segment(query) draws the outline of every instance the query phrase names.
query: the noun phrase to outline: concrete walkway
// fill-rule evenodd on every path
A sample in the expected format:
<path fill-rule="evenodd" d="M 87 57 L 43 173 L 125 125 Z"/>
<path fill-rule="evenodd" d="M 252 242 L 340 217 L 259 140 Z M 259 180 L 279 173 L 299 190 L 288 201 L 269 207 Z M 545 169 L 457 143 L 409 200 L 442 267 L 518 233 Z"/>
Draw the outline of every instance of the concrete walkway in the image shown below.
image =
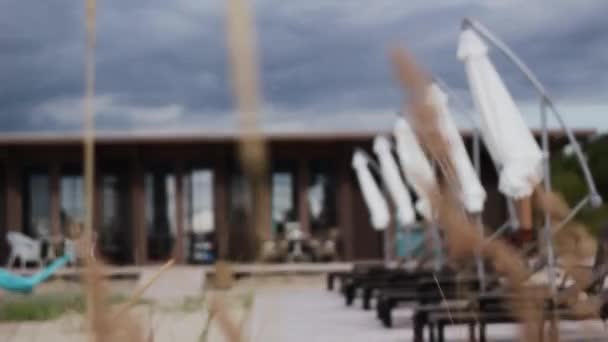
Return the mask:
<path fill-rule="evenodd" d="M 254 306 L 252 334 L 255 342 L 277 342 L 281 341 L 300 342 L 347 342 L 369 342 L 412 341 L 411 310 L 404 308 L 395 311 L 394 328 L 386 330 L 375 317 L 373 311 L 365 311 L 360 308 L 360 300 L 352 307 L 346 307 L 341 296 L 336 292 L 329 292 L 324 289 L 323 284 L 320 280 L 317 284 L 298 285 L 298 284 L 258 289 Z M 589 321 L 587 322 L 562 322 L 560 326 L 561 341 L 608 341 L 608 334 L 600 321 Z M 495 325 L 488 329 L 488 341 L 513 341 L 518 339 L 518 326 L 513 324 Z M 468 329 L 463 326 L 447 329 L 446 334 L 447 341 L 468 341 Z"/>

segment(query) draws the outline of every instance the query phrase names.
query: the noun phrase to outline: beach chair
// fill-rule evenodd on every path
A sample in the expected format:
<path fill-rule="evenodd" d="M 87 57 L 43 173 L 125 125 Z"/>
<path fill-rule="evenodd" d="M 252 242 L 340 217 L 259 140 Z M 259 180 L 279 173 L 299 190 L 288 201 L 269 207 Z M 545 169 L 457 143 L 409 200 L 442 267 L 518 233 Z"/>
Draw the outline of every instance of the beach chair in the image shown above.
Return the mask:
<path fill-rule="evenodd" d="M 34 263 L 39 267 L 41 267 L 43 263 L 42 256 L 42 245 L 41 241 L 29 237 L 19 232 L 8 232 L 6 238 L 10 248 L 10 253 L 7 265 L 7 269 L 13 266 L 17 259 L 19 259 L 21 268 L 23 270 L 28 262 Z"/>
<path fill-rule="evenodd" d="M 478 338 L 481 342 L 486 340 L 486 327 L 491 324 L 510 323 L 518 323 L 518 318 L 513 315 L 511 310 L 513 303 L 519 303 L 523 305 L 534 301 L 519 294 L 511 292 L 509 288 L 503 287 L 496 284 L 485 293 L 472 293 L 467 301 L 458 303 L 445 302 L 440 305 L 420 305 L 414 309 L 414 313 L 412 317 L 414 329 L 414 341 L 418 342 L 423 341 L 424 329 L 428 326 L 430 341 L 443 341 L 445 327 L 451 325 L 465 324 L 471 327 L 478 326 Z M 606 300 L 608 293 L 602 288 L 608 273 L 608 248 L 608 225 L 602 231 L 599 241 L 594 265 L 590 271 L 592 275 L 590 280 L 584 284 L 572 284 L 564 286 L 566 278 L 563 278 L 557 291 L 554 303 L 548 286 L 530 285 L 533 291 L 535 286 L 539 290 L 534 292 L 537 296 L 541 293 L 540 302 L 543 306 L 543 320 L 548 320 L 555 316 L 560 319 L 569 320 L 579 320 L 594 319 L 600 317 L 605 320 L 608 316 L 608 304 Z M 595 298 L 602 301 L 599 311 L 581 315 L 571 310 L 580 302 L 579 297 L 580 293 L 584 293 L 583 298 Z M 471 338 L 475 338 L 475 329 L 470 329 Z"/>

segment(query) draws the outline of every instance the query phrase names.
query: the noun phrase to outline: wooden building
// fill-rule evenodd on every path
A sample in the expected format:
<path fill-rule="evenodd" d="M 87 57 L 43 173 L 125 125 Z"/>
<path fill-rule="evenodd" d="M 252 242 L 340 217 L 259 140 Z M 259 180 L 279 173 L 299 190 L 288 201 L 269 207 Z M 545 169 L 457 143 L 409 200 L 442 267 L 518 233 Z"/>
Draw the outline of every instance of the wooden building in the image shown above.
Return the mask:
<path fill-rule="evenodd" d="M 100 134 L 96 144 L 95 224 L 98 251 L 113 264 L 148 264 L 174 256 L 180 263 L 189 261 L 189 241 L 193 232 L 209 234 L 217 243 L 219 253 L 236 260 L 249 260 L 251 256 L 243 242 L 243 236 L 253 227 L 245 220 L 248 204 L 247 187 L 237 162 L 237 137 L 230 135 L 140 135 Z M 312 234 L 324 234 L 331 229 L 337 229 L 341 238 L 343 259 L 352 260 L 379 257 L 382 249 L 382 238 L 369 224 L 368 213 L 361 197 L 351 165 L 352 152 L 357 146 L 370 150 L 373 137 L 372 133 L 324 134 L 268 134 L 271 169 L 269 180 L 272 188 L 266 236 L 274 235 L 286 221 L 297 221 L 303 230 Z M 5 260 L 8 250 L 4 237 L 7 231 L 20 231 L 35 238 L 69 235 L 72 225 L 82 221 L 84 216 L 84 191 L 81 136 L 45 135 L 0 135 L 0 260 Z M 486 154 L 482 158 L 482 180 L 489 195 L 484 216 L 488 225 L 498 225 L 505 217 L 505 202 L 496 190 L 497 176 Z M 562 132 L 551 132 L 553 146 L 557 147 L 565 141 Z M 471 146 L 470 135 L 465 134 L 467 145 Z M 578 131 L 580 137 L 594 132 Z"/>

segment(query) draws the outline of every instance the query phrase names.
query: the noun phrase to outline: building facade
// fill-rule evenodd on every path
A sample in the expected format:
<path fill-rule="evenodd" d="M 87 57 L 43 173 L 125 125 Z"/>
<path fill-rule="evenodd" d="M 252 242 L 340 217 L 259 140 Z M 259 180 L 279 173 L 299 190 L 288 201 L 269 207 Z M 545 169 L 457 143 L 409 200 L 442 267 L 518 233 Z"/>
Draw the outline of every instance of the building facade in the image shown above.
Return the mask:
<path fill-rule="evenodd" d="M 237 159 L 237 140 L 236 136 L 101 135 L 96 142 L 95 211 L 94 218 L 98 253 L 113 264 L 144 264 L 158 262 L 174 257 L 179 263 L 189 262 L 192 251 L 189 247 L 194 235 L 206 234 L 216 243 L 219 254 L 234 260 L 252 260 L 243 238 L 253 227 L 246 214 L 251 205 L 246 182 Z M 301 229 L 313 236 L 324 236 L 334 229 L 340 234 L 342 259 L 353 260 L 380 257 L 382 249 L 382 236 L 371 228 L 367 212 L 351 167 L 352 153 L 356 147 L 371 150 L 372 134 L 357 134 L 271 135 L 267 136 L 270 160 L 268 176 L 270 187 L 268 222 L 263 229 L 266 236 L 271 237 L 285 229 L 285 224 L 297 222 Z M 51 240 L 70 235 L 83 223 L 85 213 L 81 139 L 76 136 L 0 136 L 0 259 L 4 261 L 9 250 L 4 237 L 8 231 L 19 231 L 34 238 Z M 498 226 L 506 216 L 504 200 L 498 193 L 496 173 L 487 155 L 483 152 L 481 177 L 488 194 L 484 219 L 489 226 Z M 553 146 L 558 147 L 565 140 L 560 132 L 551 133 Z M 470 135 L 465 134 L 466 145 L 471 146 Z M 583 137 L 591 132 L 577 132 Z"/>

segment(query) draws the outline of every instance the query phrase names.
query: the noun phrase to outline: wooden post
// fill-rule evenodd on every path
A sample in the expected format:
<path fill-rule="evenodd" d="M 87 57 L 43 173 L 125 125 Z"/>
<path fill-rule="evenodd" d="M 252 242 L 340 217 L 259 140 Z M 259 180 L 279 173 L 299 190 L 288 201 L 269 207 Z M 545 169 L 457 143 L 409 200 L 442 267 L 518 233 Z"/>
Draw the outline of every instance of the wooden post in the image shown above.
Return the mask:
<path fill-rule="evenodd" d="M 389 224 L 386 230 L 383 234 L 387 234 L 383 240 L 383 255 L 386 262 L 394 261 L 397 260 L 397 248 L 396 244 L 397 238 L 397 228 L 398 220 L 396 215 L 397 213 L 397 209 L 396 204 L 389 200 L 389 207 L 390 217 Z"/>
<path fill-rule="evenodd" d="M 50 208 L 50 212 L 51 236 L 54 238 L 58 237 L 62 237 L 61 216 L 61 205 L 60 201 L 61 197 L 60 180 L 60 166 L 58 162 L 54 162 L 50 165 L 49 178 Z"/>
<path fill-rule="evenodd" d="M 0 175 L 3 177 L 0 182 L 1 187 L 0 192 L 0 196 L 2 196 L 0 201 L 3 206 L 0 211 L 2 219 L 0 221 L 0 264 L 5 265 L 6 258 L 8 253 L 8 247 L 6 241 L 6 179 L 5 177 L 6 173 L 6 169 L 4 163 L 1 163 L 2 169 Z"/>
<path fill-rule="evenodd" d="M 5 210 L 6 216 L 6 231 L 13 231 L 22 232 L 24 228 L 22 220 L 22 203 L 21 180 L 21 174 L 19 166 L 14 161 L 9 158 L 6 164 L 6 197 Z"/>
<path fill-rule="evenodd" d="M 183 191 L 183 178 L 184 170 L 183 163 L 179 161 L 176 168 L 176 186 L 175 197 L 176 195 L 175 203 L 176 207 L 175 209 L 176 217 L 175 219 L 177 236 L 175 237 L 175 241 L 173 253 L 175 259 L 177 263 L 185 263 L 184 243 L 185 239 L 184 218 L 185 211 Z"/>
<path fill-rule="evenodd" d="M 261 237 L 263 241 L 269 240 L 275 238 L 272 229 L 272 176 L 272 171 L 265 174 L 260 186 L 260 192 L 257 200 L 262 201 L 259 204 L 253 203 L 252 208 L 254 211 L 252 216 L 255 227 L 258 231 L 259 237 Z M 250 200 L 255 201 L 255 197 Z M 270 156 L 269 152 L 267 155 Z"/>
<path fill-rule="evenodd" d="M 135 264 L 138 265 L 144 265 L 147 261 L 147 235 L 145 223 L 145 203 L 144 174 L 141 163 L 135 150 L 131 157 L 130 164 L 130 175 L 132 218 L 133 228 L 133 249 Z"/>
<path fill-rule="evenodd" d="M 350 150 L 346 145 L 345 148 L 341 151 L 343 155 L 338 161 L 337 170 L 337 187 L 336 206 L 341 239 L 343 244 L 343 257 L 347 260 L 352 260 L 354 257 L 354 248 L 353 215 L 352 211 L 353 205 L 352 198 L 353 194 L 351 178 L 350 154 Z"/>
<path fill-rule="evenodd" d="M 230 184 L 224 159 L 220 158 L 215 161 L 213 176 L 213 191 L 214 219 L 216 236 L 217 252 L 217 258 L 220 260 L 226 260 L 229 254 L 229 236 L 228 213 L 228 198 L 227 194 Z"/>
<path fill-rule="evenodd" d="M 309 190 L 310 174 L 308 166 L 308 160 L 303 159 L 298 162 L 297 179 L 298 203 L 298 217 L 301 231 L 306 235 L 309 235 L 311 232 L 310 221 L 310 207 L 308 197 Z"/>
<path fill-rule="evenodd" d="M 103 196 L 103 181 L 104 173 L 101 171 L 95 173 L 94 198 L 94 216 L 93 221 L 94 223 L 92 228 L 94 233 L 95 231 L 98 235 L 101 231 L 103 222 L 102 223 L 104 209 Z M 97 169 L 100 170 L 102 169 L 96 160 Z M 99 248 L 99 246 L 97 245 L 93 247 Z"/>

